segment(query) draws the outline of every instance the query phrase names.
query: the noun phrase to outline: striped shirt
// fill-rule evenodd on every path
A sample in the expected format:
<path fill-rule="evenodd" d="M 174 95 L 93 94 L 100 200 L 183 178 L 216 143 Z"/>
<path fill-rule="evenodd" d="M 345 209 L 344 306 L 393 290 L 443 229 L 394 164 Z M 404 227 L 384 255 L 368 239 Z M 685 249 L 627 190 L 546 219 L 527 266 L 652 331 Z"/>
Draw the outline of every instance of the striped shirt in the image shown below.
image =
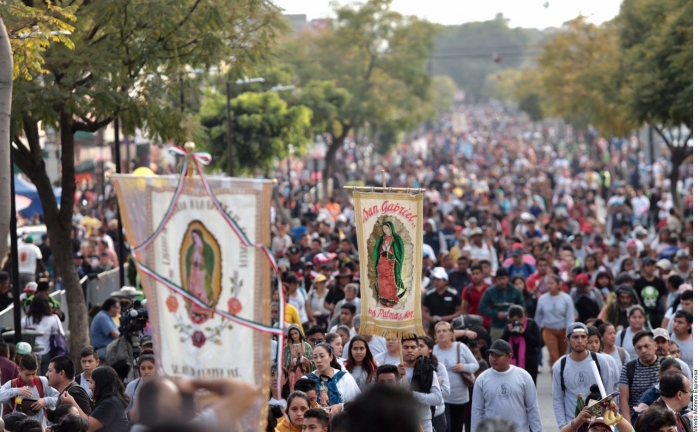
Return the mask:
<path fill-rule="evenodd" d="M 620 376 L 620 380 L 619 385 L 629 387 L 629 398 L 630 412 L 634 412 L 633 408 L 638 404 L 641 397 L 645 392 L 659 382 L 658 374 L 662 358 L 657 356 L 655 362 L 649 366 L 644 366 L 639 359 L 633 360 L 636 362 L 632 384 L 630 388 L 627 375 L 627 367 L 629 363 L 623 366 Z"/>

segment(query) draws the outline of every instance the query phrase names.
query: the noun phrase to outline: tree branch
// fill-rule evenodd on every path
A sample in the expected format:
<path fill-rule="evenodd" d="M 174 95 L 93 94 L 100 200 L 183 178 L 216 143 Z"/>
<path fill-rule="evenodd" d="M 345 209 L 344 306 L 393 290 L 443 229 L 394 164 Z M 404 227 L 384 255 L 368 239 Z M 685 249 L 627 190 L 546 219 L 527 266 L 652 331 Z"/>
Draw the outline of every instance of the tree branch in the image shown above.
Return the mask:
<path fill-rule="evenodd" d="M 115 116 L 111 116 L 99 121 L 85 121 L 84 117 L 82 122 L 74 122 L 72 128 L 74 133 L 80 131 L 90 132 L 92 133 L 96 132 L 106 126 L 114 120 Z"/>
<path fill-rule="evenodd" d="M 669 149 L 673 150 L 673 144 L 663 133 L 658 127 L 659 126 L 653 126 L 653 129 L 658 133 L 656 134 L 660 135 Z"/>

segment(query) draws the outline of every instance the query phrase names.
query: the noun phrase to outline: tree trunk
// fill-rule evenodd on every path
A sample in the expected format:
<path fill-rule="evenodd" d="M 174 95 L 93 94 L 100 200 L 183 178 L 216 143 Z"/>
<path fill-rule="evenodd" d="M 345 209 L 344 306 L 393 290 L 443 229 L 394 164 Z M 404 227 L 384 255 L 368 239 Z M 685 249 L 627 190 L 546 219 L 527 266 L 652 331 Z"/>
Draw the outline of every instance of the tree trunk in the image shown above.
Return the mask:
<path fill-rule="evenodd" d="M 11 215 L 10 216 L 11 200 L 15 198 L 11 196 L 10 182 L 14 173 L 10 161 L 11 142 L 10 137 L 10 128 L 12 93 L 13 75 L 13 59 L 8 35 L 1 17 L 0 19 L 0 261 L 3 256 L 6 244 L 5 235 L 9 230 Z"/>
<path fill-rule="evenodd" d="M 323 170 L 323 180 L 322 184 L 323 198 L 329 198 L 332 193 L 332 186 L 330 191 L 328 191 L 328 183 L 336 169 L 335 165 L 336 155 L 337 151 L 343 146 L 345 139 L 348 135 L 352 127 L 343 123 L 341 134 L 337 137 L 332 137 L 331 143 L 324 158 L 325 162 L 325 166 Z"/>
<path fill-rule="evenodd" d="M 671 184 L 670 191 L 675 208 L 682 214 L 683 206 L 678 195 L 677 188 L 677 183 L 679 179 L 679 170 L 681 165 L 688 157 L 692 155 L 692 148 L 688 146 L 690 139 L 692 139 L 692 128 L 690 133 L 681 145 L 680 141 L 677 146 L 663 134 L 663 132 L 656 127 L 654 128 L 664 141 L 670 152 L 670 157 L 672 168 L 669 178 Z"/>
<path fill-rule="evenodd" d="M 73 122 L 70 113 L 63 112 L 60 119 L 61 159 L 62 170 L 61 183 L 62 189 L 60 210 L 55 198 L 50 180 L 46 172 L 44 162 L 40 153 L 36 123 L 24 125 L 30 150 L 15 150 L 15 159 L 18 165 L 37 188 L 44 212 L 44 218 L 52 248 L 52 253 L 56 270 L 63 282 L 66 293 L 67 306 L 70 318 L 69 327 L 70 334 L 69 341 L 72 359 L 76 365 L 80 365 L 80 353 L 83 347 L 89 346 L 87 311 L 84 294 L 73 261 L 72 238 L 72 214 L 75 189 L 74 141 Z"/>

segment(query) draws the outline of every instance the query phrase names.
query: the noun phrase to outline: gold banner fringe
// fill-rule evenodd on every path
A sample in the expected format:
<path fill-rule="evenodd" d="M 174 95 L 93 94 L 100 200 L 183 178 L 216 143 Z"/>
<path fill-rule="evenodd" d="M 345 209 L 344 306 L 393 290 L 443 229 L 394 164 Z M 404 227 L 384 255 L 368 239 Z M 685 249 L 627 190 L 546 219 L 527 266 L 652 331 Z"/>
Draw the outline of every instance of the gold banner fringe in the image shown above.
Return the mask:
<path fill-rule="evenodd" d="M 378 324 L 366 322 L 362 322 L 359 330 L 359 334 L 364 335 L 371 335 L 386 338 L 395 338 L 400 340 L 407 337 L 425 336 L 425 333 L 421 325 L 411 329 L 393 329 L 382 326 Z"/>

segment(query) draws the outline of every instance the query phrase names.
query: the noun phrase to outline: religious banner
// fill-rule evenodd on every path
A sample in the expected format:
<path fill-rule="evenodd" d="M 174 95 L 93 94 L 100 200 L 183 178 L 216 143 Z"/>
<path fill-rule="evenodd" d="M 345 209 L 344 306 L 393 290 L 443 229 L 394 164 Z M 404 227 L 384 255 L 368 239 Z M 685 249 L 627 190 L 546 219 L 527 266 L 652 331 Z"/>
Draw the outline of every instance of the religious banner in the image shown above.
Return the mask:
<path fill-rule="evenodd" d="M 159 374 L 175 377 L 237 378 L 262 386 L 261 396 L 252 409 L 241 418 L 237 430 L 260 431 L 267 421 L 267 403 L 271 362 L 271 334 L 279 334 L 280 329 L 270 327 L 271 279 L 274 263 L 264 245 L 269 243 L 270 209 L 272 182 L 263 180 L 205 177 L 197 162 L 208 161 L 204 154 L 189 154 L 180 150 L 179 154 L 186 156 L 186 163 L 180 176 L 151 176 L 113 175 L 128 242 L 133 246 L 134 262 L 139 272 L 148 303 L 149 316 L 156 347 L 155 352 Z M 187 168 L 192 175 L 186 175 Z"/>
<path fill-rule="evenodd" d="M 422 227 L 422 194 L 355 192 L 353 194 L 356 214 L 358 246 L 360 258 L 360 281 L 362 305 L 360 333 L 389 337 L 400 337 L 410 335 L 423 335 L 421 312 Z"/>

